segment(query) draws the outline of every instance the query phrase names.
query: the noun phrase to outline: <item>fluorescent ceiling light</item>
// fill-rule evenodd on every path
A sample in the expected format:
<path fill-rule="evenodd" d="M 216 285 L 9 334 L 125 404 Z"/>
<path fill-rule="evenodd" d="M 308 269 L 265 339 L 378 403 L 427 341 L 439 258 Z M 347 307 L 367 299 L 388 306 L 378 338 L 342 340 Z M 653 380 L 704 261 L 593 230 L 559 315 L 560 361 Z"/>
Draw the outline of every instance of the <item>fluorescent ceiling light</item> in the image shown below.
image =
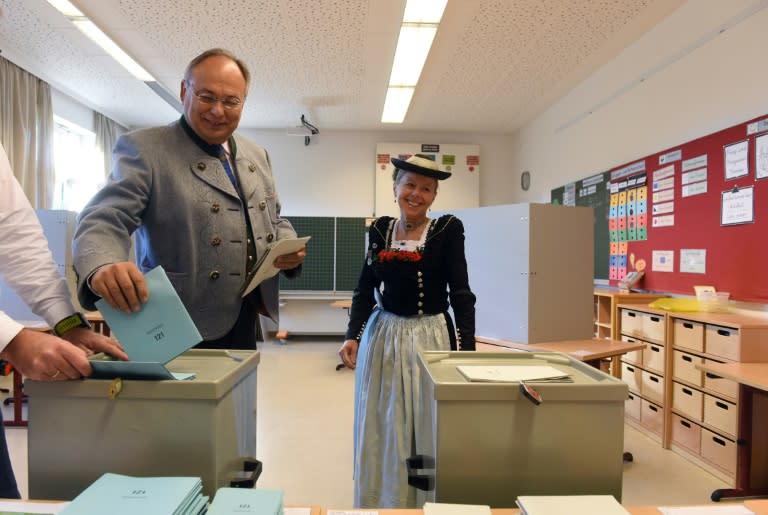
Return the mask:
<path fill-rule="evenodd" d="M 403 20 L 393 61 L 388 90 L 381 119 L 382 123 L 402 123 L 408 110 L 415 89 L 430 50 L 446 5 L 448 0 L 407 0 Z"/>
<path fill-rule="evenodd" d="M 440 22 L 447 2 L 447 0 L 408 0 L 404 13 L 403 22 L 426 23 L 432 23 L 436 24 Z"/>
<path fill-rule="evenodd" d="M 105 51 L 134 76 L 138 79 L 144 82 L 151 82 L 155 81 L 154 77 L 125 52 L 91 21 L 85 16 L 67 0 L 48 0 L 48 2 L 68 18 L 76 27 Z"/>
<path fill-rule="evenodd" d="M 386 95 L 381 122 L 384 123 L 402 123 L 406 114 L 413 94 L 416 89 L 413 87 L 389 87 Z"/>
<path fill-rule="evenodd" d="M 48 2 L 64 15 L 68 17 L 84 17 L 83 13 L 67 0 L 48 0 Z"/>
<path fill-rule="evenodd" d="M 419 79 L 423 67 L 427 57 L 437 30 L 437 25 L 418 25 L 402 24 L 389 83 L 390 86 L 415 86 Z"/>

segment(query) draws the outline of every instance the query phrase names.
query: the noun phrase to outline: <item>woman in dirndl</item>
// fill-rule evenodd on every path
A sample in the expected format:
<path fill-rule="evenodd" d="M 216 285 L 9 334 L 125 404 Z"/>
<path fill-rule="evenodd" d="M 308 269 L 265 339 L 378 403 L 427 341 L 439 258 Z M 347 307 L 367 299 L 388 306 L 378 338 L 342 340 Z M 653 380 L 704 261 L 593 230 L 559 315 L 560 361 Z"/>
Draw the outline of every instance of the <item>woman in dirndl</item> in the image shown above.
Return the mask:
<path fill-rule="evenodd" d="M 416 454 L 416 434 L 425 429 L 419 428 L 419 413 L 430 406 L 422 401 L 418 353 L 422 351 L 475 350 L 475 296 L 470 289 L 464 246 L 464 227 L 459 219 L 449 214 L 433 219 L 427 215 L 438 191 L 438 181 L 446 179 L 452 174 L 439 169 L 435 161 L 426 156 L 417 154 L 406 160 L 393 158 L 393 192 L 400 211 L 399 218 L 383 216 L 375 220 L 369 228 L 367 254 L 353 298 L 346 338 L 339 352 L 344 365 L 355 370 L 354 425 L 354 507 L 359 508 L 416 508 L 416 490 L 409 486 L 406 459 Z M 455 325 L 448 311 L 450 306 L 455 318 Z"/>

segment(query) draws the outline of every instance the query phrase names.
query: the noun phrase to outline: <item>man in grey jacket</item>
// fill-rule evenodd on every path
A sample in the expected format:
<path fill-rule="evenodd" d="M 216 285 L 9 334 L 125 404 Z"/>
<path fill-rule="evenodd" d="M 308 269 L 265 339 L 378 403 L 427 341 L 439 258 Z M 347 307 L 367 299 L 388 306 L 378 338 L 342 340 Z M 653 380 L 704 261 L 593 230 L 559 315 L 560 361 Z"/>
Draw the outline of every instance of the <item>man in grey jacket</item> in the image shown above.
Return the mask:
<path fill-rule="evenodd" d="M 204 339 L 199 348 L 254 348 L 261 337 L 259 313 L 278 321 L 278 275 L 266 281 L 243 299 L 240 293 L 251 266 L 273 241 L 297 236 L 290 223 L 280 216 L 280 205 L 268 155 L 263 148 L 235 134 L 251 79 L 245 63 L 224 49 L 210 49 L 189 62 L 179 93 L 185 110 L 181 119 L 167 126 L 135 131 L 120 137 L 113 151 L 113 168 L 107 184 L 81 212 L 73 244 L 74 264 L 78 277 L 78 296 L 83 306 L 91 310 L 100 296 L 114 307 L 127 312 L 138 310 L 149 297 L 142 273 L 162 264 Z M 275 259 L 274 265 L 290 278 L 298 275 L 306 253 L 304 249 Z M 130 261 L 131 235 L 135 233 L 136 265 Z"/>

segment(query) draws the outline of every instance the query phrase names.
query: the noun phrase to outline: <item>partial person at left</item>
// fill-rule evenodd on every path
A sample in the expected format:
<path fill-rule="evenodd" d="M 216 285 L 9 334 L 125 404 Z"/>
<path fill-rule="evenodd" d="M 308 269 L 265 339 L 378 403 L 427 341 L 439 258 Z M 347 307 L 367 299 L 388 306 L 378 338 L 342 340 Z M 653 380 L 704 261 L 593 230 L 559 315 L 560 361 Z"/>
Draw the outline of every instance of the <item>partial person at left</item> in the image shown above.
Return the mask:
<path fill-rule="evenodd" d="M 75 309 L 66 281 L 59 273 L 36 215 L 13 173 L 4 148 L 0 145 L 0 274 L 36 315 L 43 318 L 53 329 L 53 334 L 27 328 L 0 311 L 0 359 L 11 364 L 17 372 L 30 379 L 41 381 L 62 381 L 89 376 L 92 372 L 89 360 L 89 355 L 102 352 L 122 360 L 128 360 L 127 355 L 116 341 L 93 331 L 84 316 Z M 0 498 L 20 498 L 10 460 L 0 411 Z"/>

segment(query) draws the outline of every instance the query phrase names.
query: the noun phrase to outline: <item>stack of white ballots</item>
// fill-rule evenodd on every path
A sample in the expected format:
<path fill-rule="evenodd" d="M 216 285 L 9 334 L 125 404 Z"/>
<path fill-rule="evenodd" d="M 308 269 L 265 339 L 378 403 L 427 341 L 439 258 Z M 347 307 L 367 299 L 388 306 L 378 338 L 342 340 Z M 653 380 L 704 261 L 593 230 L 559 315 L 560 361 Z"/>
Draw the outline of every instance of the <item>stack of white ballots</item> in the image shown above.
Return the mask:
<path fill-rule="evenodd" d="M 283 492 L 279 490 L 264 490 L 244 488 L 233 488 L 221 487 L 217 491 L 206 515 L 240 515 L 244 514 L 265 515 L 283 515 Z"/>
<path fill-rule="evenodd" d="M 629 515 L 628 511 L 611 495 L 566 495 L 562 496 L 518 496 L 516 502 L 523 515 L 560 515 L 564 514 L 575 515 Z"/>
<path fill-rule="evenodd" d="M 60 515 L 122 515 L 200 515 L 206 513 L 209 497 L 202 495 L 202 480 L 197 477 L 137 477 L 106 473 L 88 487 L 60 512 Z"/>

